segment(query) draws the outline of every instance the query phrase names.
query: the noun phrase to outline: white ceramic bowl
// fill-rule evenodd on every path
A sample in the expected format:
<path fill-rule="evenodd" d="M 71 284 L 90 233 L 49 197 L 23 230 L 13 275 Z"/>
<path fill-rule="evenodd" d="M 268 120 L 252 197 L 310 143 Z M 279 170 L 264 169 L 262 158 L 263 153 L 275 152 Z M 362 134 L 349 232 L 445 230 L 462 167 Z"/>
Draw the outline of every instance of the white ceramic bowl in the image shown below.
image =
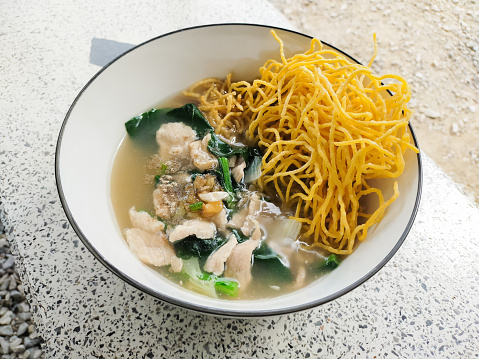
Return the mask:
<path fill-rule="evenodd" d="M 271 299 L 235 301 L 208 298 L 183 289 L 154 272 L 135 257 L 123 239 L 115 218 L 110 198 L 110 177 L 114 157 L 125 132 L 124 124 L 128 119 L 145 111 L 187 88 L 196 81 L 208 77 L 223 77 L 232 70 L 237 78 L 251 80 L 257 76 L 259 67 L 269 58 L 279 56 L 279 46 L 270 33 L 270 27 L 242 24 L 222 24 L 185 29 L 157 37 L 142 44 L 122 55 L 106 66 L 88 82 L 76 98 L 65 119 L 59 136 L 56 155 L 56 177 L 58 189 L 65 212 L 75 231 L 86 246 L 105 266 L 122 279 L 139 289 L 165 301 L 201 312 L 227 316 L 244 317 L 274 315 L 298 311 L 320 305 L 339 297 L 365 282 L 390 260 L 406 238 L 417 212 L 421 190 L 421 157 L 409 150 L 406 154 L 406 169 L 398 181 L 401 194 L 389 209 L 383 220 L 374 230 L 369 232 L 367 240 L 335 270 L 327 276 L 298 291 Z M 275 29 L 284 42 L 287 56 L 309 48 L 311 38 L 293 31 Z"/>

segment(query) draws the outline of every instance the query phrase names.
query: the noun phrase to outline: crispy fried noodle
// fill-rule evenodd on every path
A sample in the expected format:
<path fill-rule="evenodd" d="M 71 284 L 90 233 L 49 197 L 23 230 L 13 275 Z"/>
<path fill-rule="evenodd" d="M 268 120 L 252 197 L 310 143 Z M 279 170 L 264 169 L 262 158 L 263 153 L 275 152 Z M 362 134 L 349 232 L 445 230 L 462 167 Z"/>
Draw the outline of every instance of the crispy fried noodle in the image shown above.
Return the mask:
<path fill-rule="evenodd" d="M 380 189 L 371 187 L 367 180 L 375 178 L 396 178 L 403 172 L 405 164 L 403 155 L 407 148 L 418 151 L 411 141 L 407 126 L 412 113 L 406 106 L 411 94 L 411 89 L 402 77 L 390 74 L 381 76 L 374 75 L 370 68 L 377 51 L 375 38 L 375 53 L 368 66 L 353 63 L 334 50 L 325 50 L 319 40 L 313 38 L 309 51 L 285 58 L 282 40 L 272 31 L 280 46 L 281 61 L 269 60 L 260 69 L 260 78 L 250 83 L 244 81 L 232 82 L 230 73 L 225 80 L 207 79 L 198 82 L 185 93 L 199 102 L 199 106 L 217 132 L 227 138 L 234 139 L 234 133 L 244 133 L 258 143 L 263 152 L 262 175 L 256 184 L 263 190 L 274 192 L 284 204 L 295 208 L 293 218 L 303 223 L 303 236 L 313 246 L 318 246 L 337 254 L 350 254 L 367 235 L 368 229 L 382 219 L 386 209 L 399 195 L 398 184 L 394 182 L 394 194 L 386 200 Z M 373 213 L 364 213 L 359 199 L 373 193 L 379 198 L 379 204 Z"/>

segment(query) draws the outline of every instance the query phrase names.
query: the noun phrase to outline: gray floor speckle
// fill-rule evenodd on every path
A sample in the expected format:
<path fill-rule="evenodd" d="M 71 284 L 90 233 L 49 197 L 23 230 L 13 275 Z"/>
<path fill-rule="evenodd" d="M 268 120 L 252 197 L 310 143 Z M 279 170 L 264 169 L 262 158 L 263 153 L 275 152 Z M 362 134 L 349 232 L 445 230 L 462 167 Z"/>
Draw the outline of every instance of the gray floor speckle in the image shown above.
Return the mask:
<path fill-rule="evenodd" d="M 5 235 L 3 225 L 0 221 L 0 330 L 0 347 L 1 359 L 9 359 L 43 358 L 44 356 L 41 347 L 43 340 L 38 333 L 30 312 L 30 307 L 25 297 L 24 291 L 24 287 L 20 280 L 19 275 L 15 267 L 15 262 Z"/>

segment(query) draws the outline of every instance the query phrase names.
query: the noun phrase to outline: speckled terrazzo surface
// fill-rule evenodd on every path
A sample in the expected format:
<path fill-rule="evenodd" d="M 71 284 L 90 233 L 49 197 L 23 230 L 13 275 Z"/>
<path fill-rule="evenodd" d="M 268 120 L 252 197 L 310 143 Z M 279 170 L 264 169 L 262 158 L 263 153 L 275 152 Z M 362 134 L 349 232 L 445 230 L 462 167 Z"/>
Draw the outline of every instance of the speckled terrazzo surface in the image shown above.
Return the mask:
<path fill-rule="evenodd" d="M 0 200 L 0 215 L 16 258 L 39 332 L 45 340 L 44 350 L 47 358 L 122 358 L 261 357 L 294 358 L 311 357 L 352 358 L 417 357 L 464 358 L 477 357 L 479 352 L 479 264 L 479 209 L 463 195 L 443 172 L 424 154 L 424 194 L 416 221 L 405 243 L 391 261 L 368 282 L 341 298 L 316 309 L 292 315 L 261 319 L 227 319 L 201 315 L 163 303 L 125 284 L 96 261 L 73 232 L 62 210 L 55 186 L 54 171 L 54 150 L 59 129 L 69 106 L 82 86 L 100 69 L 90 62 L 93 39 L 107 39 L 127 46 L 178 28 L 214 22 L 254 22 L 290 27 L 286 20 L 268 3 L 263 1 L 163 1 L 77 2 L 73 5 L 58 1 L 47 6 L 21 0 L 0 2 Z"/>

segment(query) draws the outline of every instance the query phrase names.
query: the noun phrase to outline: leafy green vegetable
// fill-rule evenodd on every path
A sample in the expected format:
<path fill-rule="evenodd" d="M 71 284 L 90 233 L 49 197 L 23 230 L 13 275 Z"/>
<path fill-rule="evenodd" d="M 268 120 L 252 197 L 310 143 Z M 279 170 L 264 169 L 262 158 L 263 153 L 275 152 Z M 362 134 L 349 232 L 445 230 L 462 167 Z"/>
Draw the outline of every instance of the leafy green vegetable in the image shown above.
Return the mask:
<path fill-rule="evenodd" d="M 218 160 L 220 165 L 222 181 L 220 181 L 224 190 L 229 194 L 229 198 L 227 201 L 228 208 L 232 208 L 235 206 L 237 198 L 234 192 L 232 183 L 231 179 L 231 175 L 229 167 L 229 163 L 227 159 L 224 157 L 219 157 Z"/>
<path fill-rule="evenodd" d="M 203 137 L 208 133 L 213 131 L 213 127 L 210 125 L 196 105 L 190 103 L 181 107 L 172 109 L 171 108 L 157 109 L 153 109 L 138 116 L 134 117 L 125 123 L 125 126 L 128 133 L 132 138 L 144 141 L 155 140 L 156 131 L 160 128 L 161 125 L 168 123 L 181 122 L 195 130 L 199 138 Z"/>
<path fill-rule="evenodd" d="M 234 155 L 239 155 L 243 157 L 246 163 L 248 168 L 252 161 L 254 157 L 262 157 L 261 153 L 257 147 L 239 146 L 235 146 L 223 141 L 213 131 L 211 134 L 211 139 L 208 144 L 208 150 L 217 157 L 224 157 L 228 158 Z"/>
<path fill-rule="evenodd" d="M 233 193 L 233 189 L 231 180 L 231 176 L 229 168 L 229 163 L 227 159 L 223 157 L 218 158 L 222 172 L 224 184 L 224 190 L 229 193 L 231 194 Z"/>
<path fill-rule="evenodd" d="M 257 155 L 253 156 L 251 162 L 244 172 L 245 173 L 244 178 L 245 183 L 248 183 L 260 178 L 262 172 L 261 169 L 262 161 L 262 157 L 260 156 L 255 156 Z"/>
<path fill-rule="evenodd" d="M 203 205 L 203 202 L 195 202 L 197 203 L 190 204 L 189 207 L 191 211 L 194 211 L 202 209 Z"/>
<path fill-rule="evenodd" d="M 201 271 L 199 263 L 198 258 L 192 258 L 190 259 L 184 259 L 183 262 L 183 266 L 181 272 L 186 274 L 191 277 L 197 278 L 201 278 L 203 272 Z"/>
<path fill-rule="evenodd" d="M 215 286 L 215 282 L 208 276 L 206 280 L 202 278 L 204 273 L 201 269 L 199 263 L 198 258 L 193 258 L 189 259 L 183 260 L 183 264 L 182 273 L 186 274 L 189 278 L 186 284 L 188 288 L 198 293 L 206 295 L 210 297 L 216 298 L 217 296 Z"/>
<path fill-rule="evenodd" d="M 272 285 L 280 284 L 293 281 L 293 276 L 289 268 L 284 264 L 279 255 L 275 252 L 264 242 L 263 242 L 260 247 L 256 249 L 253 253 L 254 260 L 252 269 L 253 277 L 259 278 L 268 276 L 271 280 Z"/>
<path fill-rule="evenodd" d="M 226 278 L 216 277 L 215 284 L 215 289 L 220 292 L 224 293 L 230 296 L 235 297 L 238 295 L 239 289 L 239 284 L 238 282 L 227 279 Z"/>
<path fill-rule="evenodd" d="M 255 260 L 256 259 L 267 260 L 272 259 L 279 258 L 279 255 L 275 252 L 263 241 L 261 245 L 253 252 Z"/>
<path fill-rule="evenodd" d="M 238 154 L 242 156 L 246 160 L 244 161 L 248 161 L 249 157 L 250 148 L 245 146 L 234 146 L 227 143 L 220 139 L 215 133 L 211 133 L 211 139 L 208 143 L 208 150 L 217 157 L 224 157 L 228 158 L 234 155 Z"/>
<path fill-rule="evenodd" d="M 189 288 L 199 293 L 215 298 L 217 297 L 216 291 L 217 292 L 223 293 L 232 297 L 237 297 L 239 290 L 239 283 L 230 279 L 219 277 L 213 274 L 207 273 L 201 270 L 198 258 L 192 258 L 183 260 L 183 267 L 180 273 L 189 276 L 187 284 Z"/>
<path fill-rule="evenodd" d="M 226 239 L 219 237 L 212 239 L 198 239 L 195 235 L 189 236 L 173 244 L 176 254 L 179 257 L 185 259 L 192 258 L 190 257 L 204 258 L 208 256 L 215 250 L 225 243 Z"/>
<path fill-rule="evenodd" d="M 263 156 L 259 148 L 260 147 L 249 147 L 249 155 L 248 160 L 244 160 L 246 161 L 246 166 L 245 171 L 249 171 L 248 170 L 253 164 L 253 163 L 255 160 L 260 162 L 261 164 Z"/>
<path fill-rule="evenodd" d="M 341 261 L 337 255 L 333 254 L 329 255 L 324 261 L 321 262 L 318 268 L 319 272 L 327 272 L 331 271 L 336 268 L 340 265 Z"/>

